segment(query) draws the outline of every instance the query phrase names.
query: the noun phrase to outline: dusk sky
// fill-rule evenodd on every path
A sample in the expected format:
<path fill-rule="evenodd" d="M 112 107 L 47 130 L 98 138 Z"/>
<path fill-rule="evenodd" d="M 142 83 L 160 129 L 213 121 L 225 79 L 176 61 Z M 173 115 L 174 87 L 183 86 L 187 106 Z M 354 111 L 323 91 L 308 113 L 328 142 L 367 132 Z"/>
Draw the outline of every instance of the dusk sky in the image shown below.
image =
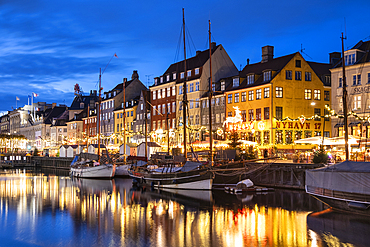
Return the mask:
<path fill-rule="evenodd" d="M 102 77 L 102 86 L 106 92 L 121 82 L 124 77 L 131 78 L 132 70 L 138 70 L 141 81 L 147 86 L 153 84 L 153 78 L 162 75 L 170 64 L 183 59 L 182 43 L 180 43 L 182 26 L 182 8 L 185 8 L 185 16 L 187 35 L 187 57 L 195 56 L 195 51 L 208 49 L 208 20 L 211 20 L 212 41 L 223 45 L 226 51 L 239 69 L 245 66 L 248 57 L 253 64 L 261 61 L 261 46 L 274 45 L 274 56 L 278 57 L 300 51 L 302 45 L 304 58 L 309 61 L 328 62 L 330 52 L 341 51 L 341 32 L 346 33 L 345 48 L 350 48 L 359 41 L 370 39 L 370 24 L 369 17 L 370 1 L 324 1 L 320 0 L 302 1 L 298 0 L 268 1 L 223 1 L 146 1 L 106 1 L 52 0 L 45 1 L 35 0 L 0 0 L 0 80 L 1 84 L 0 111 L 7 111 L 16 107 L 16 96 L 20 99 L 17 103 L 18 108 L 28 103 L 28 96 L 33 92 L 39 95 L 34 101 L 71 105 L 74 95 L 74 86 L 77 82 L 85 93 L 98 89 L 99 68 L 103 70 L 110 61 Z M 112 57 L 116 53 L 118 58 Z"/>

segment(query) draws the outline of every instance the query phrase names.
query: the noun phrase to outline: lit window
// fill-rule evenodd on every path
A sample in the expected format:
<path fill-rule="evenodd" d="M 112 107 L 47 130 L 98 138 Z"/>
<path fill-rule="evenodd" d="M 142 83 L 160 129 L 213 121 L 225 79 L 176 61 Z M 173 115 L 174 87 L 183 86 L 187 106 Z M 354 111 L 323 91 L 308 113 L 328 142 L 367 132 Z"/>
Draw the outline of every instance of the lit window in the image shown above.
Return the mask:
<path fill-rule="evenodd" d="M 231 104 L 232 102 L 232 94 L 228 94 L 228 104 Z"/>
<path fill-rule="evenodd" d="M 158 99 L 161 99 L 161 89 L 159 89 L 158 92 L 157 97 L 158 95 Z"/>
<path fill-rule="evenodd" d="M 310 89 L 305 89 L 305 99 L 307 100 L 311 100 L 312 98 L 312 90 Z"/>
<path fill-rule="evenodd" d="M 314 92 L 314 100 L 321 100 L 321 90 L 315 89 Z"/>
<path fill-rule="evenodd" d="M 166 96 L 166 89 L 164 87 L 162 90 L 162 98 L 165 98 Z"/>
<path fill-rule="evenodd" d="M 194 83 L 190 83 L 190 92 L 194 92 Z"/>
<path fill-rule="evenodd" d="M 256 92 L 256 100 L 257 100 L 261 99 L 262 91 L 261 89 L 257 89 Z"/>
<path fill-rule="evenodd" d="M 235 103 L 239 103 L 239 93 L 235 93 L 234 100 Z"/>
<path fill-rule="evenodd" d="M 268 87 L 266 88 L 264 88 L 264 98 L 269 98 L 270 94 L 270 88 Z"/>
<path fill-rule="evenodd" d="M 233 78 L 233 87 L 238 87 L 239 85 L 239 78 Z"/>
<path fill-rule="evenodd" d="M 195 85 L 195 91 L 199 91 L 199 81 L 197 81 Z"/>
<path fill-rule="evenodd" d="M 170 81 L 170 75 L 166 75 L 166 80 L 167 82 Z"/>
<path fill-rule="evenodd" d="M 254 91 L 249 91 L 248 94 L 248 99 L 249 101 L 253 101 L 254 99 Z"/>
<path fill-rule="evenodd" d="M 263 72 L 263 81 L 270 81 L 271 79 L 271 71 L 265 71 L 267 72 Z"/>
<path fill-rule="evenodd" d="M 184 72 L 181 72 L 180 75 L 180 79 L 184 79 Z"/>
<path fill-rule="evenodd" d="M 173 75 L 173 80 L 176 80 L 176 72 L 175 72 L 171 75 Z"/>
<path fill-rule="evenodd" d="M 254 74 L 250 75 L 248 75 L 247 78 L 247 84 L 249 85 L 254 83 Z"/>
<path fill-rule="evenodd" d="M 199 68 L 196 68 L 195 71 L 195 75 L 198 75 L 199 73 Z"/>
<path fill-rule="evenodd" d="M 224 91 L 225 89 L 225 81 L 221 81 L 221 91 Z M 369 84 L 370 82 L 370 72 L 369 74 Z"/>
<path fill-rule="evenodd" d="M 187 77 L 190 77 L 191 75 L 191 70 L 188 70 L 187 73 Z"/>
<path fill-rule="evenodd" d="M 242 92 L 241 97 L 241 101 L 244 102 L 246 101 L 246 92 Z"/>
<path fill-rule="evenodd" d="M 283 96 L 283 88 L 281 87 L 276 87 L 276 98 L 282 98 Z"/>
<path fill-rule="evenodd" d="M 179 87 L 179 95 L 183 94 L 183 86 L 181 84 Z"/>

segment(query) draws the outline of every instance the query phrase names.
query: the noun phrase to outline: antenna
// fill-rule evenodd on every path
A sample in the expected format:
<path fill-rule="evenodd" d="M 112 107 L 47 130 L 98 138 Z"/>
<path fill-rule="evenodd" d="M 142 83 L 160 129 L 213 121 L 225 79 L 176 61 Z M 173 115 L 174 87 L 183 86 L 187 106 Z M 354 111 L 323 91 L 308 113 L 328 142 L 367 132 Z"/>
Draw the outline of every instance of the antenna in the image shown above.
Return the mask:
<path fill-rule="evenodd" d="M 147 79 L 146 87 L 148 88 L 149 83 L 150 79 L 150 76 L 154 75 L 152 74 L 148 75 L 145 75 Z"/>
<path fill-rule="evenodd" d="M 308 55 L 308 54 L 304 52 L 305 48 L 303 48 L 303 44 L 301 44 L 301 47 L 300 52 L 305 55 L 309 58 L 313 60 L 313 58 Z"/>

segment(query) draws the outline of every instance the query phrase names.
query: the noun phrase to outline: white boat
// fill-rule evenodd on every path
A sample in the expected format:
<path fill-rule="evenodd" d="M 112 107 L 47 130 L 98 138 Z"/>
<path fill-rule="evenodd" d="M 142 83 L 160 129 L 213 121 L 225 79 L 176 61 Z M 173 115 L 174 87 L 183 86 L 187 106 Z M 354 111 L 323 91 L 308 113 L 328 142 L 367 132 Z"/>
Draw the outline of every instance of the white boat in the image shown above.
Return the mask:
<path fill-rule="evenodd" d="M 115 173 L 115 165 L 111 163 L 109 157 L 100 157 L 100 163 L 98 162 L 99 156 L 95 154 L 85 153 L 81 153 L 75 157 L 71 164 L 70 173 L 71 176 L 82 178 L 93 178 L 110 179 L 114 177 Z"/>
<path fill-rule="evenodd" d="M 129 176 L 128 169 L 132 166 L 130 165 L 120 164 L 116 164 L 115 176 L 118 177 L 123 177 L 127 176 L 127 177 Z"/>
<path fill-rule="evenodd" d="M 307 193 L 316 197 L 323 202 L 334 209 L 344 210 L 363 214 L 370 215 L 370 162 L 366 162 L 344 161 L 344 162 L 317 169 L 310 170 L 306 170 L 306 183 L 305 188 Z"/>

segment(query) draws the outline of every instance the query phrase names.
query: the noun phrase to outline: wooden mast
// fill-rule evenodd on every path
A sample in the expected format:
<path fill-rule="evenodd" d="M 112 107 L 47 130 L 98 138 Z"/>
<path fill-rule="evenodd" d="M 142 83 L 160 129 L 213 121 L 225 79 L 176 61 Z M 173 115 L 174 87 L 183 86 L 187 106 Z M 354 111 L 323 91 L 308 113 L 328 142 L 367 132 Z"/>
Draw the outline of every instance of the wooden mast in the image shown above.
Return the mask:
<path fill-rule="evenodd" d="M 97 120 L 98 132 L 98 136 L 97 140 L 98 144 L 98 161 L 100 165 L 100 118 L 101 102 L 101 89 L 102 91 L 101 84 L 101 69 L 100 67 L 99 82 L 99 91 L 98 108 Z"/>
<path fill-rule="evenodd" d="M 211 23 L 209 19 L 209 59 L 210 69 L 209 88 L 209 131 L 210 150 L 210 166 L 214 165 L 213 164 L 213 145 L 212 126 L 212 98 L 213 94 L 212 83 L 212 62 L 211 58 L 212 54 L 211 39 Z"/>
<path fill-rule="evenodd" d="M 126 105 L 125 96 L 126 79 L 124 77 L 123 82 L 123 137 L 124 141 L 123 139 L 124 151 L 124 162 L 126 165 L 126 138 L 125 134 L 127 133 L 125 133 L 126 127 L 126 114 L 125 110 L 126 108 L 125 103 Z"/>
<path fill-rule="evenodd" d="M 183 131 L 184 151 L 184 156 L 186 161 L 187 159 L 187 144 L 186 127 L 186 123 L 187 123 L 186 119 L 187 99 L 187 89 L 186 85 L 187 77 L 186 55 L 185 35 L 185 25 L 184 8 L 182 9 L 183 15 L 183 32 L 184 52 L 184 74 L 183 93 Z"/>
<path fill-rule="evenodd" d="M 346 83 L 345 66 L 344 47 L 344 42 L 343 31 L 342 33 L 341 39 L 342 41 L 342 57 L 343 81 L 343 96 L 342 94 L 343 100 L 343 107 L 344 123 L 345 139 L 345 145 L 346 161 L 350 160 L 349 159 L 348 137 L 348 124 L 347 105 L 347 92 L 346 87 L 347 87 Z"/>

